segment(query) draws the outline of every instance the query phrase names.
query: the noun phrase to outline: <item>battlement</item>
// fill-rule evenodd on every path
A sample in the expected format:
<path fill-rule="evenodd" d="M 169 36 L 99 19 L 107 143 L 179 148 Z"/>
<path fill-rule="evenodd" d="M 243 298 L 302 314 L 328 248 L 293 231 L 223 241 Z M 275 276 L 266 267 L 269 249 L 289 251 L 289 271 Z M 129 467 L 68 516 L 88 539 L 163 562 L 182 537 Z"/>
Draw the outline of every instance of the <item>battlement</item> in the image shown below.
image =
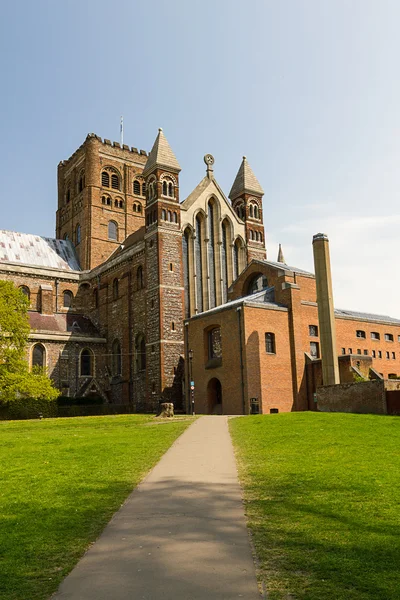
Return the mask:
<path fill-rule="evenodd" d="M 89 133 L 86 137 L 85 141 L 81 144 L 69 158 L 59 162 L 59 167 L 64 167 L 72 160 L 77 156 L 89 140 L 95 139 L 102 144 L 122 151 L 123 153 L 128 152 L 131 154 L 135 154 L 139 156 L 144 157 L 147 159 L 148 155 L 147 151 L 133 147 L 129 147 L 126 143 L 121 146 L 120 142 L 112 141 L 106 138 L 102 139 L 101 137 L 94 133 Z"/>

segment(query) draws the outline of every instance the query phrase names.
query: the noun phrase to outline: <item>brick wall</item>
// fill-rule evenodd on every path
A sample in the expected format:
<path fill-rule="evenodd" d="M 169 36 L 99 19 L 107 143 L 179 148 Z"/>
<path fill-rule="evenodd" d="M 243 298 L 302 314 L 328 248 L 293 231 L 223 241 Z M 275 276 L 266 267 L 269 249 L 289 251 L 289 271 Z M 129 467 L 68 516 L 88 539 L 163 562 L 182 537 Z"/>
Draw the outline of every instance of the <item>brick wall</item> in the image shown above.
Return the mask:
<path fill-rule="evenodd" d="M 336 412 L 386 414 L 385 381 L 369 381 L 371 382 L 352 383 L 328 386 L 321 387 L 317 389 L 317 402 L 318 410 L 325 412 Z"/>

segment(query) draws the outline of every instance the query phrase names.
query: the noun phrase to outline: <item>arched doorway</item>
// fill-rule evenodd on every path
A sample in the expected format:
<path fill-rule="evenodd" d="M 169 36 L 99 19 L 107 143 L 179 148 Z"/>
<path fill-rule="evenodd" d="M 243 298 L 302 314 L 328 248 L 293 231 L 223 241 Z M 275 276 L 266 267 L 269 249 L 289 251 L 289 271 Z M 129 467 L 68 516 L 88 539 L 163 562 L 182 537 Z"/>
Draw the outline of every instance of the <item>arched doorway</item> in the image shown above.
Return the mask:
<path fill-rule="evenodd" d="M 207 388 L 207 400 L 208 414 L 223 414 L 222 405 L 222 387 L 220 381 L 216 378 L 212 378 L 209 382 Z"/>

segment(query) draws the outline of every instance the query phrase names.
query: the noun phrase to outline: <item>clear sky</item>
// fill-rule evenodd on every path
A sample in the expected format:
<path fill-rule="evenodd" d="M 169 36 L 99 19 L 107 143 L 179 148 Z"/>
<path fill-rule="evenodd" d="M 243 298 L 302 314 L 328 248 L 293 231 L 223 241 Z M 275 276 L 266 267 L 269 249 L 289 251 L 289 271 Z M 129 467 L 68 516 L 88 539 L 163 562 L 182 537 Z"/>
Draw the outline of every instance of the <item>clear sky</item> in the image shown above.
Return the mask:
<path fill-rule="evenodd" d="M 265 190 L 264 211 L 268 257 L 276 261 L 278 241 L 282 243 L 287 264 L 313 270 L 312 235 L 322 230 L 330 236 L 335 306 L 400 317 L 398 263 L 400 252 L 400 118 L 399 37 L 400 3 L 396 0 L 219 0 L 208 2 L 193 0 L 146 1 L 126 0 L 18 0 L 3 2 L 0 26 L 1 92 L 0 96 L 2 205 L 0 228 L 54 236 L 56 201 L 56 168 L 59 161 L 69 157 L 90 132 L 119 141 L 119 115 L 124 115 L 126 143 L 149 151 L 161 125 L 181 165 L 181 198 L 185 198 L 205 174 L 204 153 L 215 155 L 215 176 L 227 195 L 244 154 Z"/>

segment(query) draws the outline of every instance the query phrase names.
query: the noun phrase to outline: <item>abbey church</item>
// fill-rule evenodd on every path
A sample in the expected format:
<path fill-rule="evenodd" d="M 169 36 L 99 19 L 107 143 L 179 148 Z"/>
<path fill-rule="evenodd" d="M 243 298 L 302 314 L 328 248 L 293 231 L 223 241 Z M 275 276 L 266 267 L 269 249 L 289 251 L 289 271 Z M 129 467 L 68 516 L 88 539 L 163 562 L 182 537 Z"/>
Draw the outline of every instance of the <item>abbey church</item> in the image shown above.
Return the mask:
<path fill-rule="evenodd" d="M 287 265 L 281 250 L 276 262 L 267 258 L 262 202 L 264 191 L 244 156 L 228 196 L 223 192 L 214 175 L 214 157 L 209 154 L 204 157 L 205 176 L 186 199 L 179 198 L 179 163 L 161 128 L 150 153 L 90 134 L 72 156 L 58 165 L 58 205 L 56 217 L 56 239 L 0 230 L 0 279 L 11 279 L 29 299 L 31 331 L 27 355 L 30 365 L 44 366 L 63 395 L 78 397 L 101 396 L 106 403 L 132 405 L 135 411 L 156 411 L 161 401 L 173 402 L 177 411 L 211 413 L 241 414 L 313 409 L 313 395 L 321 380 L 321 355 L 315 275 Z M 336 309 L 336 346 L 342 381 L 351 380 L 354 373 L 382 378 L 400 373 L 400 321 L 389 317 Z"/>

